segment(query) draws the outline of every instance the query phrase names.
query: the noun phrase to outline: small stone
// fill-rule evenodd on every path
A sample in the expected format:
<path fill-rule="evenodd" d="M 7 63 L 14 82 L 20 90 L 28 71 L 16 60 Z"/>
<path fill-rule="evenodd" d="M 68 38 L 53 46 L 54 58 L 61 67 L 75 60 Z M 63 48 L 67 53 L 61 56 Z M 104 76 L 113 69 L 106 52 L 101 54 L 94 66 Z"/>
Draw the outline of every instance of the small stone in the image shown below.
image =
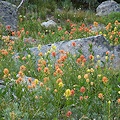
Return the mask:
<path fill-rule="evenodd" d="M 55 27 L 57 25 L 56 22 L 52 21 L 54 20 L 49 20 L 49 21 L 41 23 L 41 26 L 46 27 L 44 28 Z"/>

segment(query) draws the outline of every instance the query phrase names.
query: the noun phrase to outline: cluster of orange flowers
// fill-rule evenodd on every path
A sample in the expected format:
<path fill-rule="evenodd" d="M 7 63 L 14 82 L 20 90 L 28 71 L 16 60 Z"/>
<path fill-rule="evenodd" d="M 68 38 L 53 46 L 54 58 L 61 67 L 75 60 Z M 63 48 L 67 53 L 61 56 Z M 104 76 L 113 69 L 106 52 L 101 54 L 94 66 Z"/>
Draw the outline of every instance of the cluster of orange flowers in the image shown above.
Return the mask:
<path fill-rule="evenodd" d="M 91 29 L 90 31 L 91 27 L 92 26 L 88 27 L 84 24 L 84 23 L 79 26 L 79 28 L 76 24 L 72 23 L 69 19 L 65 21 L 67 22 L 67 23 L 70 28 L 70 30 L 66 30 L 64 33 L 64 34 L 61 38 L 61 40 L 65 40 L 66 37 L 70 40 L 74 38 L 75 35 L 76 37 L 76 32 L 78 35 L 78 32 L 83 33 L 85 34 L 86 32 L 88 36 L 89 32 L 91 36 Z M 64 30 L 63 29 L 60 25 L 58 28 L 58 31 Z M 97 22 L 96 23 L 97 25 Z"/>
<path fill-rule="evenodd" d="M 52 74 L 55 76 L 59 75 L 63 75 L 63 72 L 59 66 L 60 65 L 56 65 L 55 68 L 55 72 Z"/>
<path fill-rule="evenodd" d="M 46 61 L 43 59 L 39 59 L 38 62 L 37 67 L 38 65 L 37 69 L 39 73 L 45 65 L 46 67 Z M 44 71 L 46 72 L 50 71 L 46 69 L 48 68 L 44 68 Z"/>
<path fill-rule="evenodd" d="M 113 27 L 110 22 L 109 24 L 108 22 L 108 25 L 106 27 L 106 31 L 108 32 L 108 36 L 112 43 L 117 44 L 120 42 L 119 40 L 120 34 L 120 32 L 118 28 L 120 28 L 117 26 L 120 26 L 120 22 L 119 22 L 116 20 L 114 24 L 115 25 L 114 29 Z"/>
<path fill-rule="evenodd" d="M 0 49 L 0 53 L 5 56 L 7 56 L 9 54 L 7 50 L 6 49 L 2 49 L 1 51 Z"/>
<path fill-rule="evenodd" d="M 84 55 L 82 55 L 78 58 L 77 58 L 76 62 L 77 64 L 81 64 L 83 67 L 86 62 L 86 59 Z"/>
<path fill-rule="evenodd" d="M 26 72 L 26 67 L 23 65 L 20 66 L 20 71 L 18 72 L 18 76 L 19 75 L 17 80 L 16 81 L 17 84 L 21 83 L 23 80 L 25 70 Z"/>

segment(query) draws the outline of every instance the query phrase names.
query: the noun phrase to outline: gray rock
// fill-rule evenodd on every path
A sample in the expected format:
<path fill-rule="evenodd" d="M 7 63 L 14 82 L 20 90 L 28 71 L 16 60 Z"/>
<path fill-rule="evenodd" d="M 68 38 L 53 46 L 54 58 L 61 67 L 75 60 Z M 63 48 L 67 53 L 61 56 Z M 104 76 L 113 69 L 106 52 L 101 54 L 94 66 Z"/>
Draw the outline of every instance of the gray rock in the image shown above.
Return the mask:
<path fill-rule="evenodd" d="M 14 31 L 17 29 L 17 12 L 16 11 L 17 7 L 14 5 L 8 2 L 4 1 L 0 1 L 0 21 L 3 25 L 7 26 L 5 25 L 10 25 L 11 26 L 11 30 Z"/>
<path fill-rule="evenodd" d="M 120 68 L 120 45 L 116 46 L 114 48 L 113 54 L 114 52 L 115 58 L 113 62 L 115 63 L 113 63 L 115 67 Z"/>
<path fill-rule="evenodd" d="M 95 15 L 102 16 L 107 15 L 111 13 L 112 12 L 120 12 L 120 5 L 116 2 L 113 0 L 110 0 L 103 2 L 96 8 L 96 12 L 97 14 Z"/>
<path fill-rule="evenodd" d="M 56 22 L 53 21 L 53 20 L 49 20 L 46 22 L 41 23 L 41 26 L 46 27 L 44 28 L 55 27 L 57 25 Z"/>
<path fill-rule="evenodd" d="M 0 89 L 4 88 L 5 86 L 4 85 L 4 81 L 2 80 L 0 80 Z"/>
<path fill-rule="evenodd" d="M 2 80 L 0 80 L 0 84 L 3 84 L 5 82 Z"/>
<path fill-rule="evenodd" d="M 101 31 L 99 30 L 104 30 L 105 28 L 106 27 L 102 24 L 99 24 L 97 27 L 93 26 L 92 25 L 91 31 L 96 32 Z"/>
<path fill-rule="evenodd" d="M 63 51 L 68 52 L 74 55 L 75 54 L 79 54 L 79 51 L 82 51 L 82 54 L 85 55 L 85 56 L 87 60 L 90 54 L 91 54 L 89 50 L 91 44 L 92 48 L 93 53 L 94 51 L 95 61 L 97 60 L 96 56 L 99 55 L 100 57 L 101 62 L 104 63 L 105 61 L 106 50 L 107 51 L 109 51 L 109 55 L 114 54 L 115 54 L 115 58 L 113 62 L 113 65 L 111 66 L 118 68 L 116 67 L 120 67 L 120 66 L 118 66 L 119 61 L 120 63 L 120 46 L 115 46 L 117 47 L 110 46 L 109 42 L 101 35 L 97 35 L 99 36 L 94 36 L 86 38 L 78 39 L 69 41 L 65 41 L 54 43 L 54 45 L 55 45 L 57 49 L 56 50 L 57 56 L 56 54 L 56 59 L 60 58 L 59 57 L 59 50 L 65 50 Z M 50 44 L 46 45 L 43 45 L 40 50 L 36 47 L 30 48 L 30 50 L 35 56 L 39 56 L 38 55 L 41 51 L 43 54 L 47 53 L 48 50 L 50 50 L 52 45 Z M 72 42 L 75 42 L 76 44 L 76 46 L 74 47 L 72 46 Z M 52 56 L 50 56 L 51 58 L 52 61 Z"/>

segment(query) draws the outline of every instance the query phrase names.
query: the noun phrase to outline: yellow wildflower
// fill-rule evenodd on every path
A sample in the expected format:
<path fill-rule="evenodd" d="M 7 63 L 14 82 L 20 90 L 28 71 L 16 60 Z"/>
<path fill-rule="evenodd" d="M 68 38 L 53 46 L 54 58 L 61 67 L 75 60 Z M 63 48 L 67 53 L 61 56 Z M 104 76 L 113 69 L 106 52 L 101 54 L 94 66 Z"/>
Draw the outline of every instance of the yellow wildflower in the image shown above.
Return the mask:
<path fill-rule="evenodd" d="M 61 82 L 57 85 L 59 85 L 59 87 L 63 87 L 65 85 Z"/>
<path fill-rule="evenodd" d="M 39 43 L 38 48 L 39 51 L 41 49 L 41 45 Z"/>
<path fill-rule="evenodd" d="M 71 90 L 69 89 L 67 89 L 64 94 L 64 95 L 66 98 L 70 96 L 71 94 Z"/>
<path fill-rule="evenodd" d="M 34 83 L 37 84 L 38 84 L 39 80 L 38 79 L 34 79 Z"/>

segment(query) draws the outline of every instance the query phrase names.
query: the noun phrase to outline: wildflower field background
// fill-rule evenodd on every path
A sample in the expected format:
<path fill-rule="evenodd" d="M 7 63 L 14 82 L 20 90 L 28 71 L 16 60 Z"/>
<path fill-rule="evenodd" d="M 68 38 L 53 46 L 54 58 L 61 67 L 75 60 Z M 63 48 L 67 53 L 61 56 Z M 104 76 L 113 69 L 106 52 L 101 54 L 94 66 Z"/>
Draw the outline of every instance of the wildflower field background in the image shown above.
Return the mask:
<path fill-rule="evenodd" d="M 107 66 L 102 67 L 94 62 L 94 58 L 97 57 L 99 62 L 99 55 L 96 56 L 90 51 L 89 59 L 87 61 L 85 57 L 81 52 L 75 55 L 72 55 L 65 51 L 61 49 L 59 52 L 60 56 L 57 60 L 55 59 L 56 55 L 56 47 L 53 43 L 60 41 L 71 40 L 79 38 L 84 38 L 101 34 L 109 41 L 111 45 L 115 46 L 120 44 L 120 13 L 112 13 L 108 16 L 100 17 L 96 16 L 94 11 L 90 10 L 82 10 L 77 8 L 73 8 L 70 1 L 68 0 L 68 3 L 62 2 L 59 11 L 57 5 L 54 0 L 51 0 L 54 6 L 50 6 L 48 1 L 44 4 L 40 5 L 45 9 L 41 11 L 36 4 L 31 4 L 27 3 L 23 5 L 20 9 L 19 16 L 18 31 L 11 31 L 9 25 L 5 27 L 0 23 L 1 30 L 0 28 L 0 80 L 4 81 L 4 87 L 0 89 L 0 120 L 120 120 L 120 70 L 118 69 L 111 68 Z M 52 44 L 51 49 L 44 54 L 40 52 L 38 56 L 34 56 L 29 50 L 29 48 L 36 47 L 41 50 L 41 46 L 46 44 Z M 46 21 L 46 17 L 53 17 L 56 22 L 57 22 L 58 26 L 54 28 L 47 28 L 41 27 L 41 22 Z M 106 28 L 95 32 L 91 31 L 91 27 L 97 27 L 102 24 Z M 106 65 L 109 60 L 114 59 L 115 55 L 109 55 L 109 51 L 106 51 Z M 76 47 L 76 43 L 74 41 L 71 45 L 72 47 Z M 12 40 L 10 36 L 19 38 L 18 39 Z M 26 41 L 23 39 L 31 37 L 31 41 L 27 40 Z M 36 57 L 40 57 L 39 58 L 36 63 Z M 49 55 L 52 55 L 52 59 L 50 59 Z M 56 60 L 54 63 L 53 64 L 53 60 Z M 19 54 L 15 56 L 18 52 Z"/>

